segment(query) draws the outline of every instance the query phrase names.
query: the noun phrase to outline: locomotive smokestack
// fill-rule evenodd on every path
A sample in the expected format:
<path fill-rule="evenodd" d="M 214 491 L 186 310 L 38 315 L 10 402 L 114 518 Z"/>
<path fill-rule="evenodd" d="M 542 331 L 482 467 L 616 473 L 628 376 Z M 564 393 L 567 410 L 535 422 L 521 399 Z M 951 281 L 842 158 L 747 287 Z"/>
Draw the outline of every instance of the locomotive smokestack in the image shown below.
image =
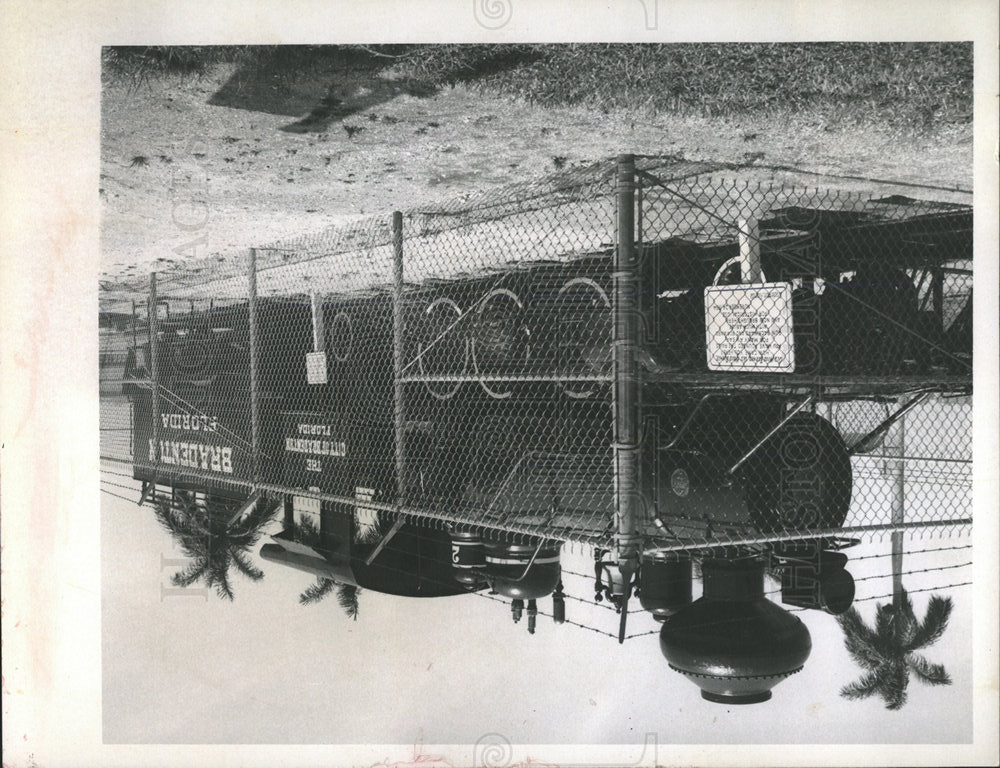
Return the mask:
<path fill-rule="evenodd" d="M 811 650 L 809 631 L 798 618 L 765 598 L 763 588 L 764 563 L 760 560 L 734 560 L 708 559 L 703 562 L 703 596 L 665 620 L 660 633 L 661 649 L 671 668 L 689 678 L 699 686 L 706 700 L 726 704 L 751 704 L 768 700 L 775 685 L 801 669 Z"/>

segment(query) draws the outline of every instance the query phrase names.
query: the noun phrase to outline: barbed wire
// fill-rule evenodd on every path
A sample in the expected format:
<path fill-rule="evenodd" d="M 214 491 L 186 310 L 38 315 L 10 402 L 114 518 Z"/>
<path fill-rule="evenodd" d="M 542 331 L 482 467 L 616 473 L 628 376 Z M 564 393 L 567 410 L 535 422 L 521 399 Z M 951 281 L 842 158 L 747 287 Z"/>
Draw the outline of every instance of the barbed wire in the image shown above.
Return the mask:
<path fill-rule="evenodd" d="M 586 629 L 601 635 L 617 640 L 618 636 L 617 634 L 584 624 L 580 623 L 566 617 L 563 623 L 569 624 L 576 627 Z M 509 606 L 510 604 L 507 600 L 484 592 L 476 592 L 475 595 L 484 598 Z M 548 613 L 541 609 L 537 609 L 538 616 L 543 616 L 548 618 L 552 618 L 552 614 Z"/>
<path fill-rule="evenodd" d="M 905 591 L 909 594 L 921 593 L 973 585 L 972 581 L 962 582 L 932 587 L 914 589 Z M 855 602 L 862 602 L 880 599 L 891 598 L 895 596 L 891 592 L 885 594 L 860 598 L 856 598 Z"/>
<path fill-rule="evenodd" d="M 101 487 L 100 492 L 110 496 L 130 502 L 134 503 L 134 500 L 120 495 L 116 493 L 107 490 Z"/>
<path fill-rule="evenodd" d="M 906 590 L 907 594 L 912 594 L 937 591 L 941 591 L 949 589 L 973 585 L 972 581 L 966 581 L 924 588 L 920 588 L 911 590 Z M 884 594 L 859 598 L 855 598 L 855 603 L 895 597 L 892 592 Z M 625 637 L 626 640 L 638 637 L 642 637 L 660 633 L 660 628 L 639 633 L 632 634 Z M 785 608 L 790 613 L 795 613 L 813 610 L 808 608 L 801 607 Z M 712 622 L 719 624 L 726 622 Z M 703 626 L 709 626 L 712 624 L 704 624 Z"/>

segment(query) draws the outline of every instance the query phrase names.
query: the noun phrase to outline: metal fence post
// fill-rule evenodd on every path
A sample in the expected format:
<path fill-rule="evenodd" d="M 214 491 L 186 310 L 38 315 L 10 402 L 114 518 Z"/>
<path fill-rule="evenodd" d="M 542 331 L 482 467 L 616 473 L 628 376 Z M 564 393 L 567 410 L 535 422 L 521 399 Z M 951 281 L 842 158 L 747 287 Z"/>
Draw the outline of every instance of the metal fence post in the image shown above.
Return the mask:
<path fill-rule="evenodd" d="M 248 324 L 249 328 L 250 386 L 251 441 L 252 449 L 252 480 L 254 484 L 260 482 L 260 430 L 258 320 L 257 289 L 257 253 L 255 248 L 250 248 L 248 263 Z"/>
<path fill-rule="evenodd" d="M 403 376 L 404 357 L 403 322 L 403 298 L 404 276 L 403 245 L 403 217 L 401 212 L 395 211 L 392 216 L 393 270 L 393 292 L 392 296 L 393 330 L 394 436 L 397 509 L 405 503 L 405 412 Z"/>
<path fill-rule="evenodd" d="M 892 525 L 902 525 L 905 521 L 905 506 L 906 468 L 904 459 L 906 454 L 905 427 L 905 416 L 895 424 L 895 444 L 892 451 L 898 455 L 899 459 L 893 462 L 894 483 L 891 518 Z M 891 535 L 891 563 L 894 605 L 902 593 L 903 535 L 902 531 L 894 531 Z"/>
<path fill-rule="evenodd" d="M 159 432 L 160 415 L 159 370 L 158 316 L 157 275 L 153 271 L 150 276 L 150 292 L 148 316 L 150 355 L 150 373 L 152 382 L 152 436 L 154 449 L 153 454 L 154 462 L 158 465 L 161 459 Z"/>
<path fill-rule="evenodd" d="M 619 568 L 625 583 L 629 584 L 638 566 L 639 550 L 639 420 L 640 390 L 637 353 L 639 340 L 639 295 L 637 255 L 635 244 L 635 164 L 633 155 L 621 155 L 618 159 L 617 191 L 618 227 L 613 278 L 613 328 L 612 351 L 615 376 L 613 386 L 615 534 Z"/>
<path fill-rule="evenodd" d="M 762 274 L 760 254 L 760 238 L 758 221 L 754 216 L 738 220 L 738 236 L 741 271 L 741 284 L 752 284 L 762 282 Z"/>
<path fill-rule="evenodd" d="M 311 314 L 313 334 L 313 352 L 319 352 L 325 351 L 325 339 L 323 309 L 323 295 L 315 291 L 310 293 Z"/>

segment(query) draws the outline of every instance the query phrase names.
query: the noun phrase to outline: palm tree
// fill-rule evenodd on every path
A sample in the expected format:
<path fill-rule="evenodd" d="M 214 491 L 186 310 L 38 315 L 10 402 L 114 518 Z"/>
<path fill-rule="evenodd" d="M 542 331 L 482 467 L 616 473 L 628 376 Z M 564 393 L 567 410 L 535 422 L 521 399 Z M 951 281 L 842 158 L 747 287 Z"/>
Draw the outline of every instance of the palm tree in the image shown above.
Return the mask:
<path fill-rule="evenodd" d="M 856 608 L 852 608 L 837 618 L 845 636 L 845 644 L 852 657 L 867 672 L 861 678 L 843 687 L 839 693 L 847 699 L 860 699 L 878 695 L 885 701 L 887 709 L 898 710 L 907 702 L 906 690 L 911 672 L 924 683 L 931 685 L 949 685 L 951 680 L 943 665 L 931 663 L 917 652 L 931 645 L 941 637 L 946 629 L 952 608 L 952 599 L 935 595 L 931 597 L 924 620 L 919 622 L 914 613 L 912 602 L 904 589 L 900 589 L 891 603 L 877 605 L 875 627 L 869 627 L 861 617 Z"/>
<path fill-rule="evenodd" d="M 277 508 L 262 499 L 241 519 L 233 519 L 234 506 L 230 504 L 212 503 L 197 504 L 191 499 L 182 499 L 179 503 L 173 503 L 168 499 L 156 500 L 153 508 L 157 520 L 176 540 L 185 556 L 192 560 L 188 566 L 171 577 L 171 584 L 180 587 L 188 587 L 200 581 L 215 589 L 220 598 L 235 599 L 230 579 L 230 569 L 234 568 L 252 581 L 260 581 L 265 574 L 250 560 L 249 553 L 260 537 L 262 527 L 274 517 Z"/>
<path fill-rule="evenodd" d="M 852 608 L 837 618 L 844 632 L 846 649 L 866 672 L 861 678 L 843 687 L 839 693 L 847 699 L 860 699 L 879 694 L 889 710 L 898 710 L 905 704 L 910 673 L 928 685 L 949 685 L 951 680 L 943 665 L 931 663 L 917 652 L 936 642 L 946 630 L 952 607 L 951 598 L 932 595 L 923 622 L 917 621 L 912 603 L 903 585 L 904 540 L 902 531 L 895 531 L 891 539 L 892 603 L 877 605 L 874 629 L 867 626 L 856 609 Z M 893 496 L 892 523 L 901 525 L 905 519 L 905 464 L 901 461 L 895 464 L 895 492 Z M 902 457 L 906 455 L 905 420 L 901 419 L 886 439 L 889 449 Z"/>
<path fill-rule="evenodd" d="M 329 578 L 318 576 L 315 582 L 305 589 L 299 596 L 299 604 L 304 605 L 314 604 L 323 600 L 336 589 L 339 604 L 348 616 L 356 622 L 359 611 L 359 588 L 351 584 L 341 583 Z M 380 540 L 384 526 L 384 515 L 378 511 L 364 508 L 357 508 L 354 513 L 354 524 L 353 543 L 360 545 L 370 545 Z M 303 517 L 302 519 L 286 525 L 286 530 L 294 540 L 313 546 L 321 541 L 320 531 L 309 518 Z"/>

